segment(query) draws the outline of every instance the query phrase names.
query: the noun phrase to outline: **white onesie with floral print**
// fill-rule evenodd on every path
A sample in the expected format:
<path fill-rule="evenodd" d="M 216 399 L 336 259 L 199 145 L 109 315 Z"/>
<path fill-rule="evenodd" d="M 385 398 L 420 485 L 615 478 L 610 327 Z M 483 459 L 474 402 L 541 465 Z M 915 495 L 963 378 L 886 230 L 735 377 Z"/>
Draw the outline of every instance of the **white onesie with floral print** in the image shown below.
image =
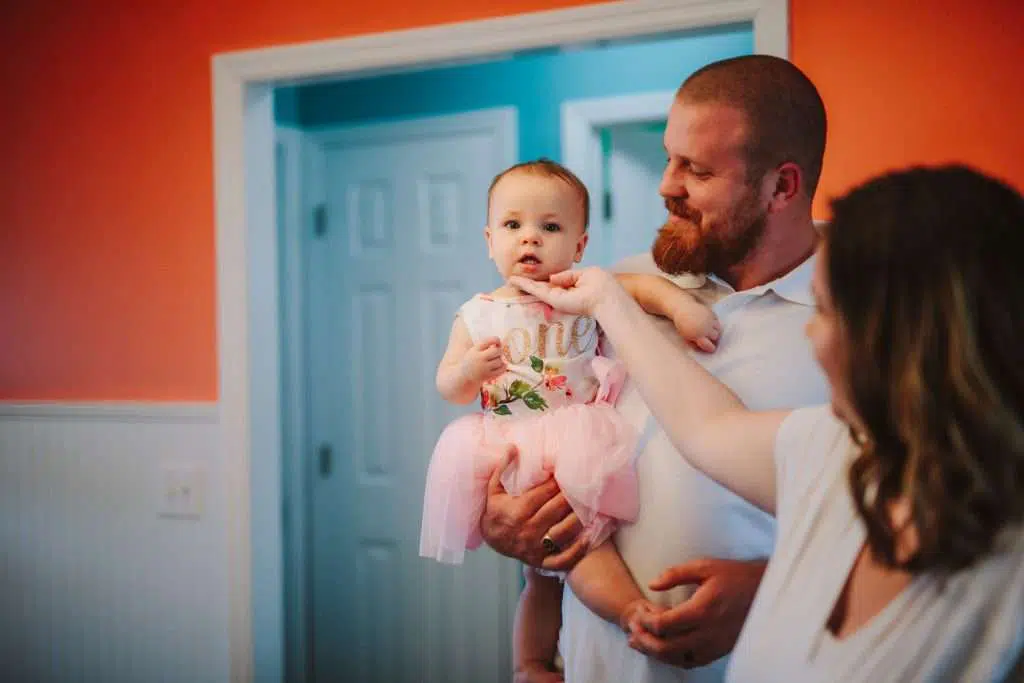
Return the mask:
<path fill-rule="evenodd" d="M 506 489 L 515 496 L 553 475 L 587 530 L 593 546 L 607 538 L 617 521 L 633 521 L 637 513 L 637 486 L 634 466 L 636 434 L 631 424 L 618 414 L 613 404 L 625 378 L 621 364 L 599 355 L 600 332 L 593 317 L 560 313 L 530 295 L 502 300 L 479 294 L 462 306 L 459 313 L 474 343 L 493 336 L 501 340 L 507 371 L 481 388 L 481 412 L 457 419 L 444 430 L 434 451 L 428 471 L 419 554 L 444 562 L 461 563 L 465 550 L 480 545 L 479 520 L 485 502 L 487 481 L 511 442 L 517 446 L 518 458 L 501 476 Z"/>

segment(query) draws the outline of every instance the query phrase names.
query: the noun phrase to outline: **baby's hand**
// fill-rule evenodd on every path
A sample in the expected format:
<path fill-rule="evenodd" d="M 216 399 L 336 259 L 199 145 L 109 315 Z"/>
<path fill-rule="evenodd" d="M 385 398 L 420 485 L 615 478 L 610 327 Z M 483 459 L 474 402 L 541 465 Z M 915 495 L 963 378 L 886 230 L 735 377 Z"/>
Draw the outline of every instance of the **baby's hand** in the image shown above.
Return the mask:
<path fill-rule="evenodd" d="M 639 617 L 645 614 L 656 614 L 665 611 L 665 608 L 654 603 L 644 598 L 639 598 L 629 603 L 623 610 L 620 616 L 619 623 L 621 629 L 628 634 L 633 634 L 645 630 Z"/>
<path fill-rule="evenodd" d="M 711 309 L 688 295 L 676 306 L 672 318 L 675 326 L 680 335 L 698 349 L 709 353 L 714 351 L 721 332 L 721 324 Z"/>
<path fill-rule="evenodd" d="M 462 360 L 462 372 L 466 378 L 478 384 L 482 384 L 501 375 L 507 369 L 503 358 L 501 342 L 496 336 L 483 340 L 476 344 L 467 351 Z"/>

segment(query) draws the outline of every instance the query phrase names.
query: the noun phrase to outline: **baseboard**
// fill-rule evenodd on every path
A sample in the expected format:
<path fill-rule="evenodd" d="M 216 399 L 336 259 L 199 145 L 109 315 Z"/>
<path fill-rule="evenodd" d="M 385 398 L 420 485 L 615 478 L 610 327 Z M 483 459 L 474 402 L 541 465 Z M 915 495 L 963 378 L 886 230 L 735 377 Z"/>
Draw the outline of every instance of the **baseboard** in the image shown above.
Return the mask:
<path fill-rule="evenodd" d="M 216 423 L 219 419 L 219 405 L 215 402 L 124 402 L 120 401 L 80 402 L 0 402 L 0 419 L 24 419 L 109 421 L 126 422 L 190 423 Z"/>

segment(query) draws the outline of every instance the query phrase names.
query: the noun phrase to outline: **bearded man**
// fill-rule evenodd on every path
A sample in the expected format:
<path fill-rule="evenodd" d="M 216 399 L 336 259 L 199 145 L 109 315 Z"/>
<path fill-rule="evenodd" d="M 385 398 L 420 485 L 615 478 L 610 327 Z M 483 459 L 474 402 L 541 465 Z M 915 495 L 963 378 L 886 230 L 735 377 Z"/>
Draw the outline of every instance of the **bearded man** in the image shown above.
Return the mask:
<path fill-rule="evenodd" d="M 723 327 L 717 351 L 710 355 L 688 350 L 666 320 L 663 328 L 680 353 L 692 353 L 753 410 L 788 409 L 827 401 L 826 385 L 802 331 L 812 312 L 810 284 L 817 235 L 810 211 L 823 160 L 826 129 L 825 108 L 813 83 L 786 60 L 757 54 L 713 63 L 692 74 L 680 88 L 670 110 L 664 140 L 668 163 L 659 189 L 670 215 L 648 255 L 628 259 L 617 268 L 622 272 L 660 272 L 712 307 Z M 486 541 L 496 550 L 540 569 L 590 571 L 619 587 L 621 604 L 601 617 L 593 613 L 566 586 L 558 644 L 569 683 L 699 683 L 723 680 L 726 663 L 752 602 L 773 543 L 773 519 L 718 486 L 685 463 L 650 416 L 636 388 L 627 386 L 617 405 L 644 433 L 638 464 L 641 514 L 635 524 L 622 527 L 614 537 L 622 562 L 607 561 L 607 553 L 586 555 L 579 524 L 552 480 L 519 497 L 508 496 L 494 477 L 481 525 Z M 613 617 L 644 597 L 658 606 L 643 619 L 643 629 L 630 629 Z M 518 676 L 517 681 L 562 680 L 547 661 L 542 667 Z"/>

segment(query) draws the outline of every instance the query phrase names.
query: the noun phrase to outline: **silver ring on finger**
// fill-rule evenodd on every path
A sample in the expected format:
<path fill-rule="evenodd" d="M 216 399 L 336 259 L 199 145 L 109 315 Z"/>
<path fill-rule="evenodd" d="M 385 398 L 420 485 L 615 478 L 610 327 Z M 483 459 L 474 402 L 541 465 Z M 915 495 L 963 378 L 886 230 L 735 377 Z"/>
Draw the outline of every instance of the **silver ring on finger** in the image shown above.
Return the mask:
<path fill-rule="evenodd" d="M 549 534 L 545 534 L 542 539 L 542 546 L 546 554 L 550 555 L 556 553 L 560 550 L 559 546 Z"/>

